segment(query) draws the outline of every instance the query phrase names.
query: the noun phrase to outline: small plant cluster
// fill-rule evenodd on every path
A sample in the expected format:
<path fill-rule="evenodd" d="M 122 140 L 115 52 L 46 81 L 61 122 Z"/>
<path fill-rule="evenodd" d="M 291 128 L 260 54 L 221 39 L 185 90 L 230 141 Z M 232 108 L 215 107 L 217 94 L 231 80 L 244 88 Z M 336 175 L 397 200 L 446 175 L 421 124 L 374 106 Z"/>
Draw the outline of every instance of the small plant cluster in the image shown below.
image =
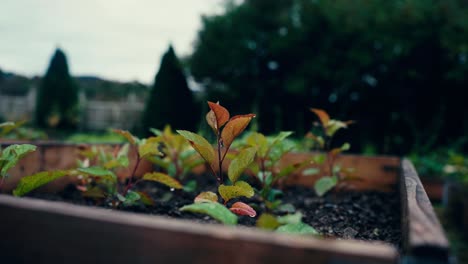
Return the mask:
<path fill-rule="evenodd" d="M 318 196 L 322 196 L 326 193 L 334 188 L 339 183 L 344 181 L 342 180 L 350 180 L 354 178 L 350 175 L 352 169 L 342 167 L 336 163 L 336 159 L 339 154 L 350 149 L 350 143 L 345 143 L 339 147 L 332 148 L 331 145 L 334 135 L 340 130 L 347 127 L 355 121 L 343 121 L 331 119 L 328 113 L 322 109 L 312 108 L 311 111 L 318 117 L 320 122 L 318 125 L 320 128 L 319 134 L 315 134 L 310 132 L 305 136 L 309 139 L 318 147 L 318 149 L 326 153 L 325 156 L 319 155 L 316 156 L 314 161 L 321 166 L 322 171 L 324 175 L 315 182 L 314 188 Z M 320 172 L 312 169 L 313 170 L 306 171 L 306 174 L 314 174 Z"/>
<path fill-rule="evenodd" d="M 152 137 L 145 139 L 140 139 L 132 135 L 130 132 L 121 130 L 114 130 L 114 132 L 120 134 L 129 142 L 111 153 L 106 152 L 103 148 L 93 148 L 90 150 L 80 152 L 86 158 L 78 163 L 78 167 L 70 170 L 46 171 L 22 178 L 13 193 L 16 196 L 22 196 L 43 185 L 62 177 L 71 176 L 77 177 L 80 181 L 76 188 L 83 192 L 83 196 L 97 199 L 106 198 L 113 207 L 133 205 L 140 202 L 146 205 L 153 205 L 154 203 L 146 193 L 135 191 L 133 189 L 135 185 L 142 181 L 153 181 L 167 186 L 172 189 L 183 189 L 182 184 L 172 177 L 164 173 L 159 172 L 147 173 L 140 178 L 136 179 L 136 172 L 142 160 L 153 160 L 154 156 L 163 155 L 158 149 L 159 141 L 158 137 Z M 127 180 L 128 181 L 122 187 L 115 172 L 120 168 L 127 168 L 129 165 L 129 146 L 132 146 L 136 151 L 136 161 Z"/>
<path fill-rule="evenodd" d="M 295 145 L 288 139 L 294 132 L 284 131 L 273 137 L 269 137 L 257 132 L 251 132 L 236 144 L 236 150 L 229 151 L 234 142 L 245 130 L 255 115 L 251 114 L 231 116 L 228 110 L 218 103 L 208 102 L 210 110 L 206 115 L 206 121 L 214 135 L 216 141 L 212 145 L 206 138 L 190 131 L 177 129 L 175 134 L 168 125 L 163 130 L 151 129 L 154 136 L 139 139 L 125 130 L 112 130 L 126 139 L 127 143 L 113 148 L 95 146 L 82 149 L 76 168 L 56 171 L 46 171 L 22 178 L 12 194 L 22 196 L 43 185 L 62 177 L 71 176 L 77 178 L 76 187 L 84 197 L 106 202 L 114 208 L 139 204 L 147 206 L 156 206 L 150 195 L 135 188 L 141 181 L 154 181 L 173 191 L 177 189 L 192 192 L 196 189 L 196 182 L 192 180 L 183 185 L 187 175 L 196 167 L 205 164 L 207 170 L 216 181 L 217 186 L 216 191 L 203 191 L 196 195 L 193 203 L 179 208 L 183 212 L 206 214 L 227 225 L 236 225 L 240 216 L 257 217 L 257 210 L 262 212 L 256 222 L 258 227 L 279 232 L 306 234 L 318 234 L 314 228 L 302 222 L 302 215 L 290 204 L 283 204 L 281 200 L 282 191 L 288 176 L 298 170 L 307 175 L 317 174 L 322 170 L 323 176 L 313 185 L 317 195 L 321 196 L 335 187 L 344 177 L 346 170 L 336 164 L 337 155 L 350 148 L 348 142 L 337 148 L 331 148 L 331 141 L 336 132 L 352 123 L 331 119 L 325 111 L 320 109 L 310 109 L 319 117 L 321 134 L 309 132 L 306 137 L 326 153 L 306 160 L 289 164 L 282 164 L 282 158 L 288 153 L 294 150 Z M 2 177 L 14 162 L 34 149 L 34 146 L 15 147 L 11 146 L 3 151 L 0 165 Z M 137 170 L 144 159 L 156 165 L 158 171 L 137 176 Z M 124 180 L 119 179 L 118 174 L 123 168 L 130 172 Z M 135 164 L 130 164 L 129 154 L 135 153 Z M 264 207 L 248 201 L 255 197 Z M 13 157 L 11 165 L 4 157 Z M 223 166 L 227 158 L 230 162 L 228 167 Z M 253 184 L 248 183 L 249 179 L 253 180 Z M 244 175 L 253 176 L 246 179 Z"/>

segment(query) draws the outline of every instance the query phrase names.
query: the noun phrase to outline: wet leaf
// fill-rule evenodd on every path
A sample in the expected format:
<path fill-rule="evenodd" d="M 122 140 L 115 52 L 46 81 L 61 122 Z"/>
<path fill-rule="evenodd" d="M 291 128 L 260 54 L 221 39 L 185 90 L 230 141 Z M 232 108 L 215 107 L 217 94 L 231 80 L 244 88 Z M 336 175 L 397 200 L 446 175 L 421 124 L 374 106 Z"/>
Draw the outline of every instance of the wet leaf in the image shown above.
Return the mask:
<path fill-rule="evenodd" d="M 129 143 L 133 145 L 137 144 L 138 139 L 132 135 L 129 131 L 125 130 L 116 129 L 112 129 L 112 132 L 116 133 L 124 137 Z"/>
<path fill-rule="evenodd" d="M 196 198 L 195 196 L 194 202 L 197 203 L 214 202 L 218 202 L 218 197 L 216 193 L 209 191 L 205 192 L 200 193 Z"/>
<path fill-rule="evenodd" d="M 227 123 L 222 132 L 221 135 L 225 149 L 228 150 L 233 141 L 239 134 L 243 132 L 250 122 L 255 116 L 254 114 L 248 114 L 246 115 L 240 115 L 232 117 L 228 123 Z"/>
<path fill-rule="evenodd" d="M 6 176 L 8 171 L 16 165 L 20 159 L 21 159 L 26 155 L 36 150 L 36 146 L 28 144 L 15 144 L 7 147 L 1 152 L 0 159 L 0 177 L 4 177 Z"/>
<path fill-rule="evenodd" d="M 257 213 L 256 212 L 252 207 L 242 202 L 237 202 L 233 204 L 229 210 L 234 213 L 238 215 L 246 215 L 250 217 L 255 217 Z"/>
<path fill-rule="evenodd" d="M 281 233 L 293 234 L 308 235 L 318 235 L 319 233 L 311 226 L 301 222 L 302 223 L 291 224 L 287 224 L 279 227 L 276 231 L 276 232 Z"/>
<path fill-rule="evenodd" d="M 121 156 L 119 157 L 111 160 L 107 162 L 103 165 L 103 167 L 110 170 L 111 169 L 113 169 L 121 167 L 125 168 L 128 167 L 129 163 L 129 160 L 127 156 Z"/>
<path fill-rule="evenodd" d="M 316 181 L 314 185 L 314 189 L 316 193 L 318 196 L 322 196 L 327 192 L 336 186 L 337 182 L 337 178 L 335 177 L 331 177 L 325 176 Z"/>
<path fill-rule="evenodd" d="M 259 228 L 271 230 L 273 230 L 277 228 L 281 225 L 277 220 L 275 216 L 270 214 L 264 213 L 258 219 L 256 223 L 256 226 Z"/>
<path fill-rule="evenodd" d="M 238 181 L 232 186 L 220 185 L 218 189 L 219 194 L 220 194 L 224 201 L 226 203 L 233 198 L 241 197 L 245 197 L 250 198 L 254 195 L 254 191 L 252 187 L 246 182 L 242 181 Z"/>
<path fill-rule="evenodd" d="M 177 132 L 190 142 L 190 143 L 195 150 L 200 154 L 205 161 L 211 165 L 213 162 L 215 157 L 215 153 L 213 148 L 209 142 L 204 138 L 196 134 L 189 131 L 181 130 L 177 130 Z"/>
<path fill-rule="evenodd" d="M 313 108 L 309 109 L 315 114 L 316 114 L 318 118 L 319 118 L 322 125 L 322 126 L 326 127 L 328 124 L 330 120 L 330 117 L 327 112 L 321 109 Z"/>
<path fill-rule="evenodd" d="M 211 110 L 207 113 L 206 118 L 207 123 L 208 123 L 213 130 L 217 134 L 219 130 L 229 119 L 230 115 L 227 109 L 223 107 L 219 103 L 208 102 L 208 104 Z"/>
<path fill-rule="evenodd" d="M 241 150 L 239 153 L 232 161 L 228 169 L 228 176 L 232 183 L 235 183 L 241 175 L 242 173 L 254 160 L 257 149 L 256 147 L 252 147 Z"/>
<path fill-rule="evenodd" d="M 209 202 L 211 203 L 198 203 L 187 205 L 179 209 L 182 211 L 186 211 L 196 213 L 200 213 L 208 215 L 221 222 L 227 225 L 236 225 L 237 223 L 238 217 L 228 209 L 224 206 L 218 203 Z"/>
<path fill-rule="evenodd" d="M 13 195 L 18 196 L 22 196 L 37 188 L 42 186 L 57 179 L 65 176 L 70 175 L 70 171 L 62 170 L 64 171 L 47 171 L 41 172 L 28 176 L 22 178 L 15 189 L 13 191 Z"/>
<path fill-rule="evenodd" d="M 155 172 L 151 173 L 147 173 L 143 176 L 143 180 L 153 181 L 158 182 L 167 186 L 171 188 L 178 189 L 182 189 L 183 187 L 181 183 L 175 179 L 168 175 L 163 173 L 158 172 Z"/>

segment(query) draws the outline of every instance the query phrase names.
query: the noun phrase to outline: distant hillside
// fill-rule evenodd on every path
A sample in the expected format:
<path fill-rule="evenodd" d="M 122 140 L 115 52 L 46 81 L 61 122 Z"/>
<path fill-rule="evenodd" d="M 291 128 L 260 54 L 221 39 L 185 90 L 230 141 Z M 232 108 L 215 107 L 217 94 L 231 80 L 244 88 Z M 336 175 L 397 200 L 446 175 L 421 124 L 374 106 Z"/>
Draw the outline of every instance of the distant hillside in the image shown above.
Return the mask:
<path fill-rule="evenodd" d="M 134 94 L 139 101 L 145 101 L 145 99 L 149 90 L 149 87 L 138 82 L 120 82 L 102 79 L 95 76 L 79 76 L 74 78 L 78 85 L 81 91 L 85 93 L 87 99 L 112 100 L 123 100 L 130 94 Z M 37 87 L 40 83 L 41 77 L 36 76 L 31 78 L 10 72 L 5 72 L 0 69 L 0 94 L 20 96 L 27 94 L 31 88 Z"/>

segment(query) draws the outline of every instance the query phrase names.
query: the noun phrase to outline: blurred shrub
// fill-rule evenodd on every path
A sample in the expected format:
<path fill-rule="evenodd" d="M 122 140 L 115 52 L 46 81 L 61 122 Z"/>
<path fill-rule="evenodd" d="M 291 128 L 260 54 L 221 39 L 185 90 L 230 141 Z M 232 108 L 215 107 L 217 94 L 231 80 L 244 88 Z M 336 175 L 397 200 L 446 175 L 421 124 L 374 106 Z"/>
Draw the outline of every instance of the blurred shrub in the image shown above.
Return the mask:
<path fill-rule="evenodd" d="M 203 26 L 198 35 L 193 53 L 188 61 L 194 78 L 204 85 L 209 100 L 219 100 L 235 112 L 256 112 L 260 131 L 267 133 L 283 130 L 297 131 L 297 137 L 310 129 L 311 114 L 307 112 L 308 107 L 324 108 L 338 118 L 350 118 L 359 122 L 346 133 L 350 138 L 337 137 L 339 141 L 351 141 L 354 151 L 360 151 L 367 145 L 374 145 L 378 153 L 404 154 L 412 150 L 427 150 L 439 144 L 446 144 L 461 136 L 468 134 L 468 119 L 460 117 L 460 109 L 466 109 L 463 93 L 468 81 L 468 3 L 463 0 L 353 0 L 337 0 L 333 1 L 317 0 L 246 0 L 237 6 L 229 0 L 224 13 L 203 18 Z"/>

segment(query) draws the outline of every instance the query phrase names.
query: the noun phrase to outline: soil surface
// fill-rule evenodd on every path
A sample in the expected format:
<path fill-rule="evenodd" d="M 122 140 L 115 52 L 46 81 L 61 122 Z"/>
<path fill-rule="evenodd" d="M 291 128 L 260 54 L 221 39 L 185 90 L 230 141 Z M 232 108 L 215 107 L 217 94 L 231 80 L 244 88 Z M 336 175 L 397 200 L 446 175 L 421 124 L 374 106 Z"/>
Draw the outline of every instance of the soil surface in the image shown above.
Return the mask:
<path fill-rule="evenodd" d="M 328 193 L 323 197 L 317 197 L 312 188 L 300 186 L 286 187 L 281 198 L 283 204 L 290 204 L 299 212 L 303 214 L 303 222 L 312 226 L 323 235 L 327 237 L 344 238 L 351 238 L 363 240 L 377 240 L 387 242 L 399 247 L 401 242 L 399 193 L 395 191 L 390 193 L 376 192 L 344 192 Z M 165 186 L 152 182 L 141 182 L 136 185 L 134 190 L 146 192 L 155 202 L 155 206 L 145 206 L 141 204 L 125 207 L 121 206 L 117 209 L 121 210 L 193 220 L 198 222 L 209 223 L 217 223 L 208 216 L 186 212 L 182 212 L 178 210 L 182 206 L 193 203 L 195 196 L 202 191 L 216 191 L 216 185 L 214 181 L 203 179 L 195 192 L 187 192 L 180 190 L 171 191 Z M 100 199 L 83 198 L 80 191 L 76 189 L 74 185 L 70 185 L 63 191 L 56 194 L 32 193 L 27 196 L 51 200 L 69 202 L 82 205 L 106 207 L 110 207 L 110 200 Z M 257 216 L 267 210 L 257 196 L 247 200 L 239 199 L 250 204 L 257 212 Z M 255 226 L 256 219 L 245 216 L 239 216 L 239 224 L 247 226 Z M 277 215 L 287 214 L 287 211 L 274 213 Z M 198 181 L 202 179 L 197 176 Z"/>

